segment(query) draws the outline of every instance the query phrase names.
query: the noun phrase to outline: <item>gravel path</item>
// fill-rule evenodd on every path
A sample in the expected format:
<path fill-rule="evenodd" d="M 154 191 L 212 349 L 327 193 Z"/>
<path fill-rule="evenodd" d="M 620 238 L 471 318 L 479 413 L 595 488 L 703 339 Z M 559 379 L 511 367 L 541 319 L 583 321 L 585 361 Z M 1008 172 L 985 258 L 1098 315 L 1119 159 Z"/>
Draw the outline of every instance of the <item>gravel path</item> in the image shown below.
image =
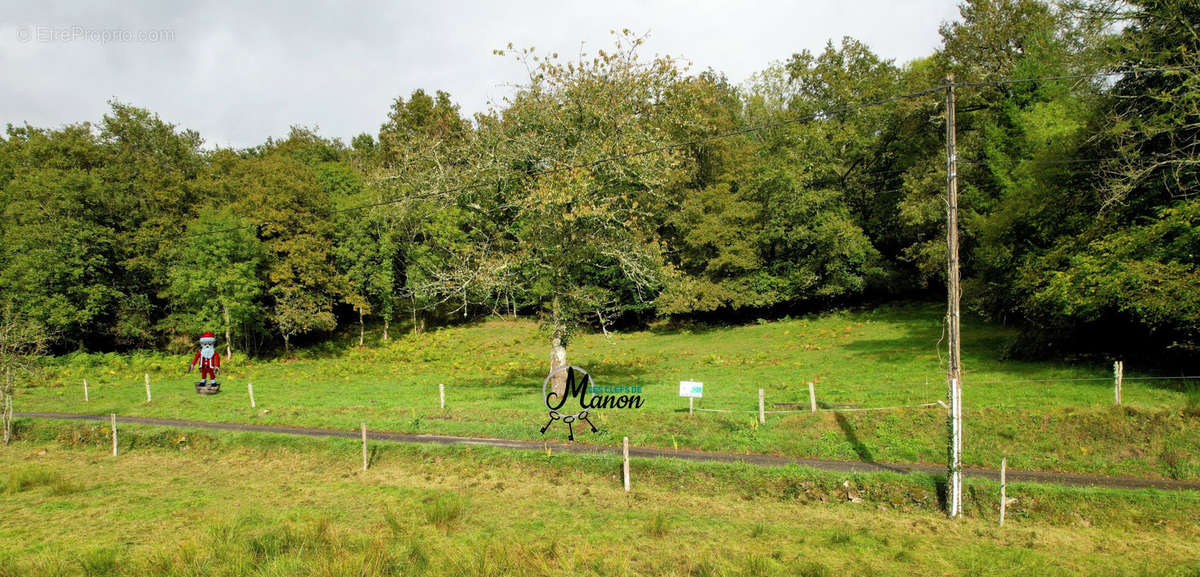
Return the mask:
<path fill-rule="evenodd" d="M 645 458 L 671 458 L 705 462 L 746 463 L 764 466 L 779 466 L 796 465 L 834 472 L 859 473 L 879 472 L 945 474 L 945 466 L 847 461 L 689 450 L 667 450 L 630 447 L 630 456 Z M 580 454 L 603 454 L 620 455 L 620 447 L 539 441 L 380 432 L 367 431 L 368 440 L 446 445 L 470 445 L 522 450 L 545 451 L 548 445 L 553 451 Z M 1009 481 L 1089 487 L 1128 489 L 1147 489 L 1200 491 L 1200 482 L 1040 471 L 1022 471 L 1009 468 L 1006 475 Z M 252 432 L 323 437 L 360 438 L 359 430 L 339 430 L 141 417 L 117 417 L 120 422 L 132 424 L 242 432 Z M 23 418 L 107 422 L 110 416 L 48 412 L 18 412 L 13 416 Z M 964 468 L 965 476 L 999 480 L 999 471 L 994 469 Z"/>

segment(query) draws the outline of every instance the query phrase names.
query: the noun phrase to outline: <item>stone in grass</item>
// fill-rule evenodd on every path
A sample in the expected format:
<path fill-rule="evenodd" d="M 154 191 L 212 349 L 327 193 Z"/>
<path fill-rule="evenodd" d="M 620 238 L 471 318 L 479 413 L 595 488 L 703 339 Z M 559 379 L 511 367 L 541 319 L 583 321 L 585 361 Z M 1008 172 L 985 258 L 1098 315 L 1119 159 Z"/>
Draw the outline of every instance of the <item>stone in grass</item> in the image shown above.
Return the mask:
<path fill-rule="evenodd" d="M 843 482 L 842 487 L 843 487 L 846 500 L 854 503 L 858 503 L 863 501 L 858 491 L 852 487 L 848 480 Z"/>

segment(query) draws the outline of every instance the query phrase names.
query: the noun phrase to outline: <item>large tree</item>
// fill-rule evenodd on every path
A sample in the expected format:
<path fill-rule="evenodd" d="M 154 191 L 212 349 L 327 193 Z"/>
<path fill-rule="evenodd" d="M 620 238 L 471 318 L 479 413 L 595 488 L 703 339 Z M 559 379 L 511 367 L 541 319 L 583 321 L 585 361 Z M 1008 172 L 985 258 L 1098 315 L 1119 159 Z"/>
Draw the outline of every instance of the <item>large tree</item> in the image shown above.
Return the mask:
<path fill-rule="evenodd" d="M 165 323 L 169 331 L 194 336 L 215 326 L 221 326 L 225 334 L 226 358 L 232 358 L 235 327 L 250 332 L 258 329 L 263 315 L 265 249 L 248 222 L 225 209 L 208 208 L 201 211 L 182 236 L 175 238 L 170 252 L 171 264 L 168 273 L 169 283 L 163 295 L 172 307 Z"/>
<path fill-rule="evenodd" d="M 372 164 L 368 164 L 364 204 L 371 204 L 360 232 L 373 240 L 380 253 L 370 258 L 380 264 L 371 266 L 377 302 L 392 311 L 406 297 L 414 332 L 419 332 L 424 323 L 424 310 L 442 310 L 449 297 L 476 294 L 458 273 L 464 268 L 446 261 L 461 256 L 469 244 L 465 239 L 471 226 L 461 206 L 455 202 L 455 191 L 470 179 L 467 152 L 473 134 L 470 122 L 462 116 L 448 93 L 438 90 L 433 98 L 418 88 L 406 99 L 397 97 L 379 131 L 379 153 Z"/>
<path fill-rule="evenodd" d="M 806 51 L 794 55 L 786 65 L 775 66 L 756 77 L 743 111 L 726 105 L 697 110 L 727 134 L 754 125 L 769 127 L 748 140 L 735 135 L 729 143 L 709 144 L 694 159 L 701 168 L 719 157 L 720 169 L 702 168 L 700 173 L 713 175 L 685 189 L 669 222 L 674 233 L 678 271 L 660 300 L 660 311 L 673 313 L 711 310 L 719 308 L 739 309 L 819 301 L 860 294 L 883 279 L 880 256 L 864 230 L 862 214 L 874 190 L 868 175 L 886 161 L 880 153 L 880 125 L 890 112 L 888 107 L 861 107 L 895 93 L 898 71 L 859 42 L 848 38 L 816 55 Z M 706 87 L 702 76 L 690 92 L 702 102 L 726 101 L 719 83 Z M 705 139 L 709 129 L 702 126 L 691 138 Z"/>
<path fill-rule="evenodd" d="M 266 273 L 271 304 L 270 318 L 289 351 L 292 337 L 306 333 L 332 330 L 337 324 L 333 306 L 346 294 L 346 282 L 333 265 L 333 226 L 329 196 L 323 191 L 315 165 L 338 159 L 336 143 L 330 143 L 303 129 L 294 129 L 287 140 L 268 143 L 261 154 L 237 165 L 235 175 L 227 184 L 236 188 L 240 196 L 233 209 L 255 223 L 266 253 Z"/>
<path fill-rule="evenodd" d="M 10 168 L 0 198 L 5 216 L 0 224 L 0 292 L 23 313 L 57 334 L 63 346 L 111 348 L 110 334 L 121 300 L 126 297 L 120 273 L 115 221 L 122 218 L 117 201 L 106 191 L 103 180 L 97 174 L 105 161 L 105 153 L 90 125 L 80 123 L 52 131 L 29 127 L 9 128 L 2 154 Z"/>
<path fill-rule="evenodd" d="M 678 176 L 679 152 L 666 147 L 673 109 L 665 105 L 665 95 L 680 76 L 676 62 L 663 56 L 649 61 L 637 57 L 642 40 L 627 33 L 620 35 L 615 48 L 570 63 L 524 51 L 517 55 L 532 70 L 528 83 L 520 87 L 501 112 L 482 119 L 469 157 L 476 169 L 467 173 L 474 183 L 487 183 L 464 191 L 454 203 L 476 217 L 470 248 L 450 257 L 447 262 L 459 264 L 456 288 L 465 296 L 470 289 L 491 299 L 508 292 L 522 295 L 522 305 L 539 313 L 549 332 L 552 370 L 566 363 L 566 348 L 573 330 L 584 323 L 605 327 L 621 314 L 650 306 L 661 284 L 662 248 L 657 233 L 656 210 L 662 206 L 668 185 Z"/>

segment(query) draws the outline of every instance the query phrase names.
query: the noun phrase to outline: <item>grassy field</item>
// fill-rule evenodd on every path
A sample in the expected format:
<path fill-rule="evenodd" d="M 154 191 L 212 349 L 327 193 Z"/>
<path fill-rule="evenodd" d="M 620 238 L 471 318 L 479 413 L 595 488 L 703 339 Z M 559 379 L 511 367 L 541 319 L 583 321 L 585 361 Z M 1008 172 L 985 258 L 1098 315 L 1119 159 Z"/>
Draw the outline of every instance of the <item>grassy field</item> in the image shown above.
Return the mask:
<path fill-rule="evenodd" d="M 110 456 L 105 426 L 21 421 L 18 441 L 0 452 L 0 575 L 263 575 L 747 575 L 1198 575 L 1200 497 L 1194 494 L 1066 489 L 1012 484 L 1007 495 L 1014 498 L 1005 527 L 996 526 L 997 485 L 972 479 L 966 486 L 964 520 L 946 521 L 937 504 L 937 478 L 882 475 L 847 476 L 801 469 L 633 460 L 633 492 L 622 492 L 617 458 L 381 444 L 373 449 L 371 470 L 361 472 L 357 442 L 227 434 L 130 426 L 122 427 L 122 455 Z"/>
<path fill-rule="evenodd" d="M 580 443 L 616 444 L 625 435 L 637 446 L 673 447 L 871 461 L 942 463 L 945 412 L 933 407 L 879 411 L 833 410 L 769 414 L 766 425 L 756 423 L 757 388 L 765 389 L 767 410 L 793 410 L 808 403 L 806 382 L 814 381 L 820 402 L 828 408 L 857 409 L 928 403 L 945 398 L 942 307 L 930 304 L 908 304 L 725 327 L 662 325 L 641 332 L 581 335 L 570 344 L 569 360 L 591 372 L 599 384 L 642 385 L 646 404 L 642 409 L 600 411 L 593 420 L 602 432 L 576 435 Z M 530 320 L 490 320 L 356 347 L 331 345 L 285 361 L 248 361 L 238 356 L 226 363 L 222 395 L 198 397 L 183 370 L 191 356 L 137 355 L 72 355 L 52 360 L 43 381 L 19 388 L 16 409 L 166 417 L 354 429 L 364 420 L 372 430 L 537 439 L 547 416 L 539 396 L 548 361 L 547 339 Z M 1195 381 L 1160 378 L 1147 367 L 1127 366 L 1123 408 L 1112 407 L 1112 363 L 1081 364 L 1010 361 L 1002 355 L 1014 333 L 970 318 L 964 324 L 963 346 L 966 465 L 996 467 L 1003 456 L 1016 468 L 1200 479 L 1200 389 Z M 679 380 L 704 381 L 704 397 L 696 407 L 736 411 L 687 416 L 687 401 L 678 396 Z M 151 374 L 154 401 L 146 403 L 142 374 Z M 446 384 L 447 410 L 439 410 L 437 384 Z M 249 408 L 246 383 L 253 384 L 259 408 Z M 546 435 L 565 440 L 566 430 L 559 422 Z M 83 401 L 83 378 L 89 379 L 91 402 Z"/>

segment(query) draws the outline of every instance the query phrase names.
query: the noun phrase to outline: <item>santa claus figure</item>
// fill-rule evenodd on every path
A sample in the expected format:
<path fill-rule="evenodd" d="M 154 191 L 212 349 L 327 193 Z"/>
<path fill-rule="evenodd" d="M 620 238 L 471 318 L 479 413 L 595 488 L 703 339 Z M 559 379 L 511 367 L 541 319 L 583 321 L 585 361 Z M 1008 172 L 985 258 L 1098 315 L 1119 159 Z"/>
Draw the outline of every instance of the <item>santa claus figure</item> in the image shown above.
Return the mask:
<path fill-rule="evenodd" d="M 215 349 L 215 336 L 210 332 L 204 332 L 200 339 L 201 349 L 195 355 L 189 369 L 189 373 L 199 363 L 202 381 L 210 385 L 215 384 L 215 379 L 216 373 L 220 371 L 220 356 Z"/>

